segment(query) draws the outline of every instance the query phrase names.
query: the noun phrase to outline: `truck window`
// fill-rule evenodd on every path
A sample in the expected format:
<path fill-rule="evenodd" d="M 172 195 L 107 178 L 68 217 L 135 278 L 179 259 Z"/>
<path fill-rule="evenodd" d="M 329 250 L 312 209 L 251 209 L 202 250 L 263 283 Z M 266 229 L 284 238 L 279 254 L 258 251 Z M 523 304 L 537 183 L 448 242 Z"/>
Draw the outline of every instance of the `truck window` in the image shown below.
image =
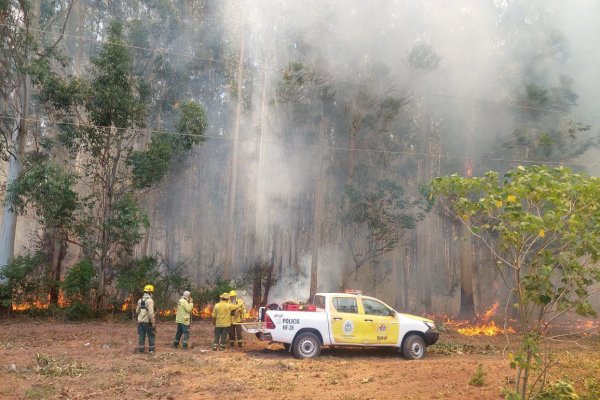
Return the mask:
<path fill-rule="evenodd" d="M 320 295 L 318 295 L 314 297 L 314 302 L 313 302 L 316 307 L 324 309 L 325 307 L 325 297 Z"/>
<path fill-rule="evenodd" d="M 371 299 L 362 299 L 365 314 L 372 315 L 384 316 L 388 316 L 392 315 L 391 310 L 386 306 L 382 303 Z"/>
<path fill-rule="evenodd" d="M 355 298 L 343 297 L 334 297 L 332 300 L 333 306 L 336 311 L 342 313 L 358 313 L 357 302 Z"/>

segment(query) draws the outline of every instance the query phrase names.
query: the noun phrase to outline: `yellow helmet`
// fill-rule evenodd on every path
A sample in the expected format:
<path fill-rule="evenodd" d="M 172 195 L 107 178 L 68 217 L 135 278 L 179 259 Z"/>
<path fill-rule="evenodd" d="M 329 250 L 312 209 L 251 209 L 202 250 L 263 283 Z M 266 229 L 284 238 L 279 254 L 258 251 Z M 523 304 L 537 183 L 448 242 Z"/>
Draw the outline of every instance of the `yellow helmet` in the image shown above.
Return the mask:
<path fill-rule="evenodd" d="M 150 284 L 149 284 L 144 287 L 144 292 L 148 292 L 152 293 L 154 290 L 154 286 Z"/>
<path fill-rule="evenodd" d="M 232 296 L 237 296 L 237 294 L 235 290 L 231 290 L 229 294 L 229 296 L 234 297 Z"/>
<path fill-rule="evenodd" d="M 224 293 L 220 295 L 220 298 L 223 299 L 229 300 L 230 296 L 228 293 Z"/>

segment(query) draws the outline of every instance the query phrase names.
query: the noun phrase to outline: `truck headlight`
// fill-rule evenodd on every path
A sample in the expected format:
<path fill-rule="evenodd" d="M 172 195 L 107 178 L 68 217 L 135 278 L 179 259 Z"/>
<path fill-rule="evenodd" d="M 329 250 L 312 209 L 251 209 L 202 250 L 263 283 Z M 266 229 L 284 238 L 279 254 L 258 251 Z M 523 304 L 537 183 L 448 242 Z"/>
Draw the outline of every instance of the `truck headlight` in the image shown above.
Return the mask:
<path fill-rule="evenodd" d="M 429 328 L 433 330 L 437 329 L 436 328 L 436 326 L 435 322 L 424 322 L 425 325 Z"/>

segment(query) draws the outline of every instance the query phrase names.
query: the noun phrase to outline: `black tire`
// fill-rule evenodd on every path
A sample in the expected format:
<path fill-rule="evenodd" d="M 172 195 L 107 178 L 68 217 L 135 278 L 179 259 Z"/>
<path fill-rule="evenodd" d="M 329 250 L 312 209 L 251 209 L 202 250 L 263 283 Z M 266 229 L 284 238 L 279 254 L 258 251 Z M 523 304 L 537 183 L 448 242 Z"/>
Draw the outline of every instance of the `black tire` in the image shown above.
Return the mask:
<path fill-rule="evenodd" d="M 308 332 L 298 334 L 293 343 L 292 351 L 295 357 L 301 359 L 305 359 L 318 357 L 320 353 L 321 349 L 321 343 L 318 337 L 315 334 Z"/>
<path fill-rule="evenodd" d="M 286 352 L 289 352 L 291 345 L 290 343 L 283 343 L 283 346 Z"/>
<path fill-rule="evenodd" d="M 409 335 L 404 341 L 402 348 L 402 352 L 405 358 L 409 360 L 415 360 L 424 358 L 426 354 L 426 345 L 424 340 L 421 336 L 417 335 Z"/>

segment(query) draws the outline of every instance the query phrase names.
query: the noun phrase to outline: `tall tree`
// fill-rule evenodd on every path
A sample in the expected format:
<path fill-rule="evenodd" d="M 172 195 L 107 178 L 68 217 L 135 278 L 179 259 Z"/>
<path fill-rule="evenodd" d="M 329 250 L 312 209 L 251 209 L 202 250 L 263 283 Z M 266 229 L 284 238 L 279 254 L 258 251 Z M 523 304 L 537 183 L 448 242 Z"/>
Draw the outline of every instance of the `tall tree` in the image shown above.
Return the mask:
<path fill-rule="evenodd" d="M 2 117 L 0 123 L 0 132 L 2 136 L 2 143 L 0 147 L 2 158 L 8 161 L 7 181 L 9 184 L 19 177 L 23 168 L 26 140 L 30 127 L 34 125 L 30 120 L 30 112 L 32 88 L 31 76 L 28 72 L 28 68 L 39 48 L 38 40 L 41 2 L 37 1 L 11 1 L 0 1 L 0 33 L 2 42 L 0 46 L 0 112 Z M 11 209 L 10 205 L 4 205 L 3 210 L 2 223 L 0 227 L 0 266 L 8 264 L 13 259 L 17 219 L 17 214 Z"/>
<path fill-rule="evenodd" d="M 149 223 L 136 197 L 137 190 L 148 188 L 165 177 L 171 161 L 201 141 L 207 124 L 203 108 L 195 102 L 182 104 L 180 117 L 175 124 L 179 136 L 160 131 L 153 135 L 144 150 L 136 150 L 136 145 L 146 132 L 147 107 L 140 92 L 139 82 L 134 74 L 132 58 L 123 40 L 123 29 L 121 24 L 113 23 L 109 29 L 107 42 L 92 61 L 90 82 L 80 82 L 81 89 L 80 104 L 73 104 L 84 112 L 71 114 L 77 118 L 63 124 L 59 142 L 69 149 L 72 155 L 79 158 L 82 178 L 89 190 L 82 199 L 86 217 L 79 221 L 81 242 L 85 256 L 95 261 L 98 278 L 98 297 L 100 307 L 105 300 L 106 291 L 114 275 L 114 270 L 124 258 L 131 255 L 134 247 L 142 238 L 141 229 Z"/>

